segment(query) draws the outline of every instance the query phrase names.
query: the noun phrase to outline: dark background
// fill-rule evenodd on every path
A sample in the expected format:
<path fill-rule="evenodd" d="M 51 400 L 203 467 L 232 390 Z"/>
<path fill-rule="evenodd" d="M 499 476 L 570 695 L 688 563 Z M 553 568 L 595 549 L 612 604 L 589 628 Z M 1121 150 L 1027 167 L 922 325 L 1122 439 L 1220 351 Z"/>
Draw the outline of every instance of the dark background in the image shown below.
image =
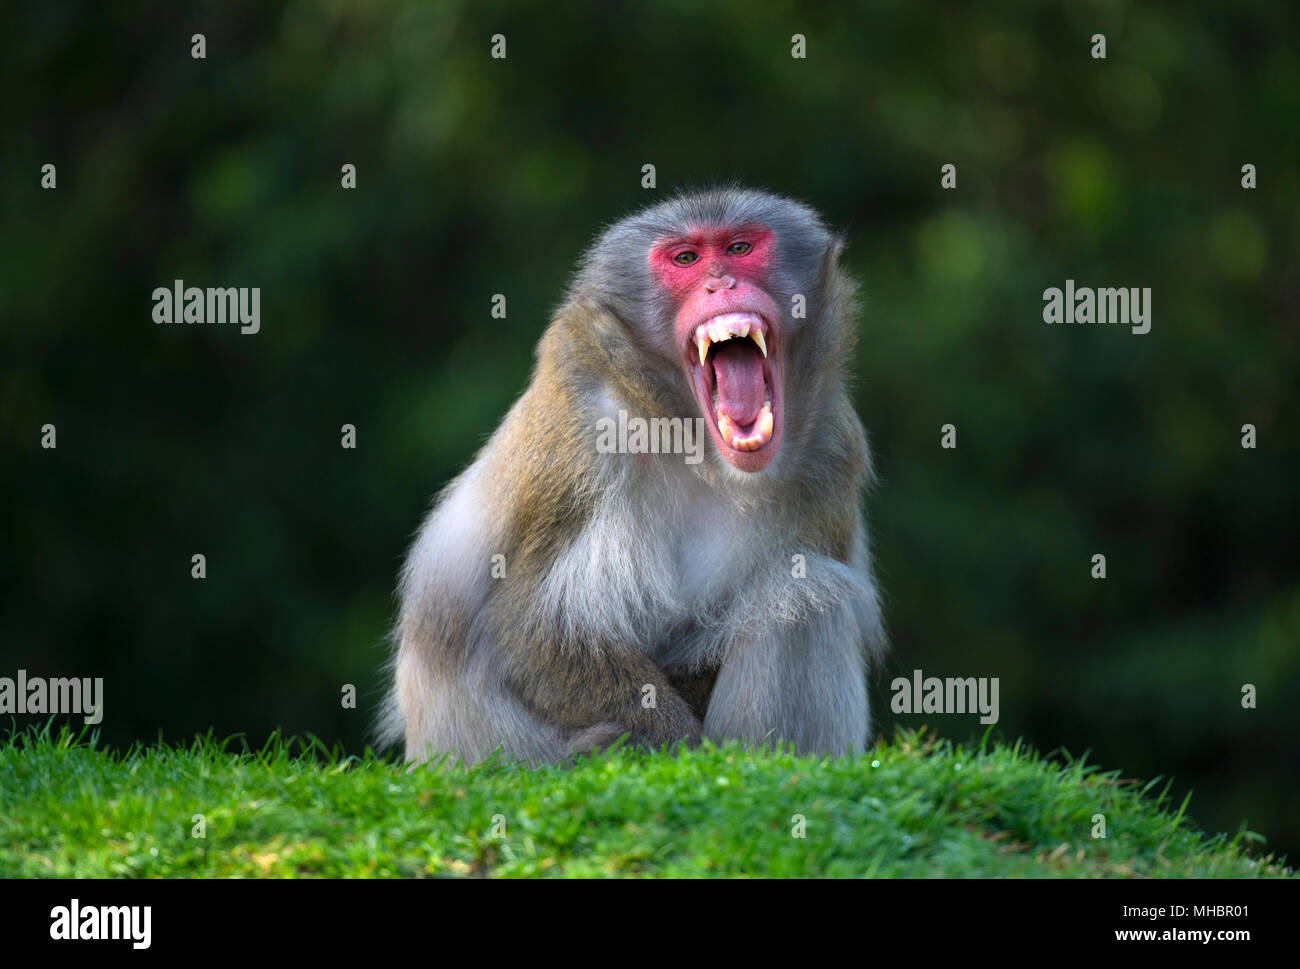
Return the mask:
<path fill-rule="evenodd" d="M 1278 851 L 1300 852 L 1300 559 L 1296 507 L 1300 342 L 1299 16 L 1291 4 L 988 3 L 979 14 L 906 2 L 823 9 L 732 1 L 634 4 L 346 3 L 5 5 L 0 283 L 0 674 L 105 676 L 107 741 L 305 731 L 360 751 L 377 698 L 396 570 L 431 495 L 467 462 L 526 383 L 533 348 L 578 254 L 599 226 L 683 186 L 730 179 L 803 197 L 849 234 L 848 264 L 865 286 L 855 400 L 874 443 L 880 483 L 867 502 L 894 647 L 877 685 L 878 730 L 923 722 L 958 740 L 983 732 L 973 717 L 894 717 L 887 683 L 910 672 L 1001 677 L 1001 735 L 1075 753 L 1135 777 L 1172 776 L 1202 825 L 1235 832 L 1243 819 Z M 1152 287 L 1153 331 L 1044 325 L 1042 291 L 1070 278 L 1082 285 Z M 179 277 L 194 286 L 262 287 L 262 331 L 152 323 L 151 291 Z M 359 685 L 359 710 L 339 709 L 343 682 Z M 939 190 L 942 164 L 958 165 L 958 190 Z M 939 449 L 940 425 L 958 425 L 958 449 Z M 58 165 L 58 190 L 38 187 L 43 163 Z M 207 60 L 190 59 L 191 33 L 207 34 Z M 58 450 L 39 448 L 43 423 L 57 424 Z M 340 189 L 342 164 L 358 166 L 358 190 Z M 341 424 L 358 426 L 357 450 L 339 447 Z M 207 581 L 189 578 L 193 553 L 207 555 Z M 1109 578 L 1090 579 L 1090 556 L 1105 553 Z M 507 60 L 488 57 L 493 33 L 507 35 Z M 508 320 L 488 316 L 496 292 L 508 295 Z M 1259 687 L 1258 710 L 1240 707 L 1244 682 Z M 1239 447 L 1245 422 L 1258 426 L 1258 450 Z M 1095 32 L 1107 35 L 1107 60 L 1088 56 Z M 1245 162 L 1258 166 L 1259 189 L 1240 187 Z M 790 58 L 793 33 L 807 35 L 807 59 Z M 657 165 L 658 189 L 640 189 L 645 163 Z"/>

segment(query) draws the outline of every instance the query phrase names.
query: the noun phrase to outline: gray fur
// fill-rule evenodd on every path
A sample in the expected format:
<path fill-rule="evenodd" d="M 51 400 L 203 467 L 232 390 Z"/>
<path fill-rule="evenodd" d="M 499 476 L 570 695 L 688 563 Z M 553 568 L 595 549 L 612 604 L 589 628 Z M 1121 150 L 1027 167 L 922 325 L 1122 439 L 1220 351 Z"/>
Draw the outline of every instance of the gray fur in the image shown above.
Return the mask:
<path fill-rule="evenodd" d="M 450 752 L 471 763 L 496 750 L 529 763 L 555 762 L 610 737 L 620 724 L 601 719 L 571 731 L 552 722 L 522 701 L 514 678 L 520 649 L 551 649 L 555 666 L 621 662 L 611 644 L 631 647 L 665 671 L 721 666 L 702 726 L 704 736 L 766 744 L 788 739 L 802 752 L 844 753 L 862 750 L 868 736 L 867 667 L 886 642 L 859 501 L 870 473 L 866 437 L 845 393 L 844 361 L 851 356 L 855 308 L 853 284 L 837 269 L 841 243 L 806 206 L 769 194 L 726 188 L 680 196 L 633 215 L 605 231 L 587 252 L 539 354 L 538 376 L 470 467 L 444 490 L 411 549 L 402 577 L 392 670 L 395 682 L 379 724 L 383 741 L 404 740 L 408 760 Z M 779 453 L 765 470 L 748 475 L 728 465 L 708 442 L 703 464 L 687 466 L 678 455 L 593 455 L 588 436 L 597 419 L 629 407 L 629 395 L 646 394 L 669 414 L 699 411 L 675 357 L 659 336 L 672 312 L 646 269 L 646 254 L 655 237 L 695 222 L 762 222 L 777 233 L 780 267 L 769 288 L 780 308 L 798 291 L 808 298 L 808 319 L 781 321 L 791 334 L 786 362 L 785 436 Z M 506 610 L 523 581 L 509 569 L 534 554 L 529 533 L 512 529 L 508 513 L 543 479 L 559 475 L 569 498 L 563 541 L 544 554 L 545 572 L 523 591 L 530 605 L 521 615 Z M 573 400 L 572 413 L 553 415 L 572 451 L 522 456 L 516 446 L 540 406 L 553 407 L 557 384 Z M 576 321 L 614 356 L 635 344 L 637 371 L 601 362 L 601 352 L 569 355 L 562 328 Z M 843 517 L 851 536 L 846 552 L 826 547 L 818 523 Z M 491 578 L 492 555 L 505 555 L 507 578 Z M 806 577 L 791 575 L 795 553 L 806 558 Z"/>

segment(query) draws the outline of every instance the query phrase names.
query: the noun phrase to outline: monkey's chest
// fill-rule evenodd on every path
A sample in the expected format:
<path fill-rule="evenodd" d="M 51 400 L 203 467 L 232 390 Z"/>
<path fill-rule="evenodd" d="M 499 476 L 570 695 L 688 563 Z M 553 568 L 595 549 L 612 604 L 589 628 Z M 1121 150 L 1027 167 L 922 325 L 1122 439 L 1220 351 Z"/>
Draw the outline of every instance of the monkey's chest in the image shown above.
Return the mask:
<path fill-rule="evenodd" d="M 730 623 L 746 589 L 747 562 L 750 556 L 734 516 L 717 507 L 717 501 L 700 500 L 686 505 L 661 533 L 662 546 L 658 558 L 666 574 L 675 608 L 664 610 L 652 643 L 647 644 L 656 657 L 671 664 L 698 660 L 719 629 Z"/>
<path fill-rule="evenodd" d="M 547 585 L 561 592 L 571 625 L 627 641 L 633 637 L 641 649 L 661 664 L 697 659 L 718 628 L 726 625 L 752 586 L 750 571 L 756 557 L 752 548 L 747 547 L 741 524 L 716 495 L 699 496 L 681 488 L 665 498 L 643 491 L 624 496 L 631 499 L 608 503 L 555 565 Z"/>
<path fill-rule="evenodd" d="M 681 589 L 685 598 L 705 597 L 715 606 L 742 582 L 752 553 L 753 528 L 747 528 L 737 510 L 714 495 L 706 493 L 685 503 L 675 523 L 673 556 Z"/>

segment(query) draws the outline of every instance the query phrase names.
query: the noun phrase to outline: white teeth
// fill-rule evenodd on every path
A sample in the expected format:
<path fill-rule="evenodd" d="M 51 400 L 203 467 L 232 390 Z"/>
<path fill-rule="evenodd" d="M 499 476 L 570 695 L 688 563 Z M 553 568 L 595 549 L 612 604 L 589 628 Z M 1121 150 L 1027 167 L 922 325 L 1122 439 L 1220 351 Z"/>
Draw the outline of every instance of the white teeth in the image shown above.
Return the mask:
<path fill-rule="evenodd" d="M 749 338 L 753 340 L 765 358 L 768 354 L 761 320 L 753 313 L 731 313 L 718 316 L 696 327 L 695 339 L 700 357 L 701 366 L 705 363 L 710 346 L 736 338 Z"/>
<path fill-rule="evenodd" d="M 748 434 L 740 433 L 730 418 L 724 414 L 717 415 L 717 423 L 719 434 L 728 446 L 739 451 L 756 451 L 770 441 L 774 427 L 774 420 L 769 399 L 764 404 L 753 425 L 753 430 Z"/>
<path fill-rule="evenodd" d="M 713 342 L 723 342 L 734 337 L 745 337 L 749 335 L 752 320 L 745 314 L 729 314 L 714 319 L 707 324 L 707 332 Z"/>

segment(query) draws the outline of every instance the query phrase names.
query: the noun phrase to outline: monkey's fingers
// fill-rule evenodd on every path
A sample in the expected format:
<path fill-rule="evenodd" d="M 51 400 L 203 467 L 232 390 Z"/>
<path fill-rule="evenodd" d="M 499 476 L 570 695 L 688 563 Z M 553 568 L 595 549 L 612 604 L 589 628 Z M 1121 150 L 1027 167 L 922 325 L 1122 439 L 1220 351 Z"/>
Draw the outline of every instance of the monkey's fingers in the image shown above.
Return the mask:
<path fill-rule="evenodd" d="M 597 750 L 610 747 L 616 741 L 625 734 L 629 733 L 628 729 L 619 723 L 611 722 L 602 722 L 575 732 L 570 739 L 570 745 L 575 754 L 587 754 Z"/>

